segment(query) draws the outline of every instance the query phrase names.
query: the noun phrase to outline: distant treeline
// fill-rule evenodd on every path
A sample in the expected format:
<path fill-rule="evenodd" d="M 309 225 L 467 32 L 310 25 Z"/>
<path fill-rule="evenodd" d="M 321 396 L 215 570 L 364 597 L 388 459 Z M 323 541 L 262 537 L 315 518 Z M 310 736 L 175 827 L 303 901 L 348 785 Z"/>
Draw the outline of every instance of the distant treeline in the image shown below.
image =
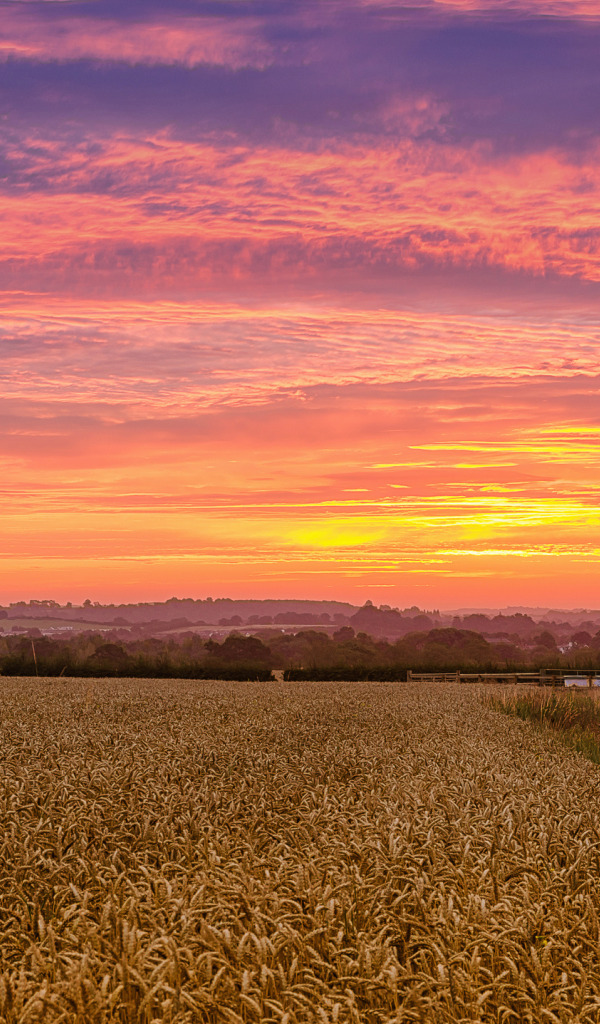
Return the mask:
<path fill-rule="evenodd" d="M 45 636 L 7 635 L 0 637 L 0 672 L 4 675 L 168 677 L 238 679 L 269 679 L 272 670 L 282 670 L 288 680 L 402 680 L 410 668 L 416 671 L 524 671 L 532 668 L 595 669 L 600 663 L 600 632 L 580 646 L 561 654 L 551 633 L 541 632 L 532 648 L 524 649 L 513 641 L 491 642 L 476 631 L 447 627 L 412 633 L 394 642 L 374 638 L 345 625 L 332 635 L 309 629 L 291 633 L 256 636 L 231 633 L 220 643 L 189 632 L 166 638 L 124 639 L 117 634 L 87 632 L 56 639 Z"/>
<path fill-rule="evenodd" d="M 264 631 L 278 626 L 294 632 L 313 628 L 331 633 L 345 625 L 352 627 L 355 633 L 394 642 L 416 633 L 425 633 L 446 628 L 478 633 L 494 644 L 506 640 L 530 650 L 536 646 L 536 639 L 542 629 L 551 632 L 558 645 L 569 650 L 591 640 L 600 628 L 600 611 L 559 612 L 557 621 L 546 617 L 539 621 L 522 611 L 495 614 L 467 613 L 461 616 L 435 610 L 425 611 L 413 606 L 402 610 L 385 605 L 377 607 L 369 600 L 360 608 L 339 602 L 307 601 L 210 599 L 200 600 L 172 598 L 165 602 L 127 605 L 102 605 L 87 599 L 82 606 L 62 605 L 50 600 L 36 600 L 16 602 L 5 608 L 0 607 L 0 629 L 47 628 L 54 624 L 65 627 L 67 623 L 78 629 L 128 631 L 128 639 L 158 636 L 176 631 L 219 631 L 222 636 L 228 631 Z"/>
<path fill-rule="evenodd" d="M 236 600 L 227 598 L 213 599 L 209 597 L 203 600 L 172 598 L 164 602 L 117 604 L 104 605 L 88 599 L 81 605 L 61 604 L 53 600 L 35 600 L 14 602 L 4 608 L 0 607 L 0 618 L 24 618 L 82 622 L 119 626 L 162 622 L 172 625 L 176 622 L 189 625 L 210 624 L 240 625 L 252 619 L 256 621 L 263 620 L 315 624 L 321 621 L 344 621 L 357 610 L 356 606 L 344 602 L 297 600 Z"/>

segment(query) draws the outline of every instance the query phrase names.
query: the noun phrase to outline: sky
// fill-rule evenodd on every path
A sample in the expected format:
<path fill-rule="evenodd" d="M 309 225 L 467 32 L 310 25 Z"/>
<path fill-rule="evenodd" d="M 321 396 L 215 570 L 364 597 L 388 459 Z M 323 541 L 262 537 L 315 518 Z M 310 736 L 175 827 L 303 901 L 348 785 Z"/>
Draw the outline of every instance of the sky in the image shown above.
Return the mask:
<path fill-rule="evenodd" d="M 211 0 L 86 0 L 0 0 L 0 602 L 25 599 L 128 601 L 185 597 L 298 597 L 433 608 L 520 605 L 600 607 L 600 0 Z"/>

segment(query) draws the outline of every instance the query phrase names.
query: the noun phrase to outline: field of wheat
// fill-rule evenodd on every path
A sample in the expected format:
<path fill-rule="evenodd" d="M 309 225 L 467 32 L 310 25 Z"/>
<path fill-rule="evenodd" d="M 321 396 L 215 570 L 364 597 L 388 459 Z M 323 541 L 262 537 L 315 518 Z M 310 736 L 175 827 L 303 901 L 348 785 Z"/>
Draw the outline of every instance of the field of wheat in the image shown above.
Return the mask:
<path fill-rule="evenodd" d="M 547 734 L 492 708 L 470 687 L 393 684 L 247 684 L 167 681 L 0 680 L 0 1022 L 21 1022 L 215 1022 L 323 1022 L 428 1022 L 591 1022 L 600 1021 L 600 769 Z"/>

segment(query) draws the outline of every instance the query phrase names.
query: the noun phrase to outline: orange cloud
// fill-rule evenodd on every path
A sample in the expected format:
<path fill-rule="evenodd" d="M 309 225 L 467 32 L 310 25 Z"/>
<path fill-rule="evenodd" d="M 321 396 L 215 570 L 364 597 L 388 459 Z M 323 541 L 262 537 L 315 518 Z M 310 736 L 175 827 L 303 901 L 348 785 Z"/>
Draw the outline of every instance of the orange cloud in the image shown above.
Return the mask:
<path fill-rule="evenodd" d="M 69 412 L 50 400 L 3 425 L 3 551 L 6 588 L 21 586 L 43 559 L 38 585 L 48 592 L 55 567 L 73 582 L 79 559 L 88 566 L 86 579 L 107 580 L 112 571 L 113 596 L 152 580 L 152 596 L 181 590 L 178 580 L 219 581 L 220 593 L 319 593 L 326 574 L 328 593 L 351 596 L 367 585 L 417 597 L 422 584 L 450 606 L 470 594 L 508 595 L 510 581 L 518 572 L 522 596 L 545 593 L 551 583 L 565 596 L 590 572 L 587 600 L 591 602 L 600 549 L 600 488 L 597 467 L 597 379 L 547 377 L 526 381 L 413 381 L 403 385 L 319 386 L 305 395 L 257 406 L 220 406 L 184 416 L 157 405 L 154 414 L 107 401 Z"/>

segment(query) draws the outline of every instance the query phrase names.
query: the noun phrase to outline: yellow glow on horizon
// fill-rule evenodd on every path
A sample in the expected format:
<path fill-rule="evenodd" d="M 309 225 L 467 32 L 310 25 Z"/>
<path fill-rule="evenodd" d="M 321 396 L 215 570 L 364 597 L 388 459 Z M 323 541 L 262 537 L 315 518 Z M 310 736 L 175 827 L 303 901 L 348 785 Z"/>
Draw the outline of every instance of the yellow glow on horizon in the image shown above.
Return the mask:
<path fill-rule="evenodd" d="M 339 548 L 358 548 L 373 544 L 382 539 L 385 530 L 375 528 L 361 517 L 359 520 L 329 520 L 313 525 L 293 529 L 290 535 L 290 541 L 301 547 L 314 548 L 322 548 L 335 550 Z"/>

